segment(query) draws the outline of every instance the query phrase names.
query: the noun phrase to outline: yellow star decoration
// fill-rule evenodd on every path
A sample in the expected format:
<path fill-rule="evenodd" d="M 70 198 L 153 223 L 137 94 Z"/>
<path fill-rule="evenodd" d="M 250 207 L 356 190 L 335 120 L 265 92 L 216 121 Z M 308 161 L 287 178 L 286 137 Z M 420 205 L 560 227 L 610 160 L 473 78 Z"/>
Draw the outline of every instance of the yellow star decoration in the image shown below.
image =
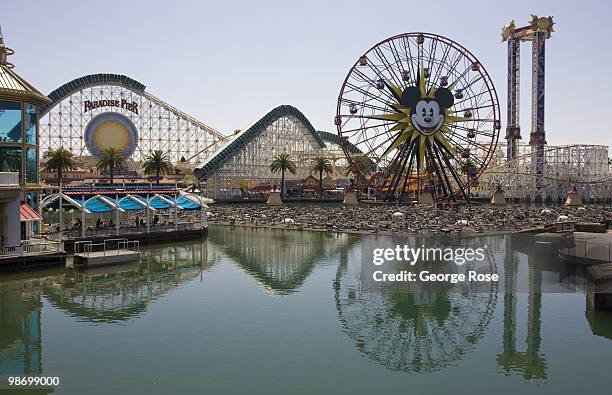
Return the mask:
<path fill-rule="evenodd" d="M 396 149 L 406 141 L 410 144 L 416 139 L 419 139 L 419 162 L 424 164 L 425 147 L 428 140 L 432 147 L 435 139 L 438 141 L 452 153 L 453 150 L 445 135 L 452 133 L 449 125 L 453 123 L 460 122 L 468 120 L 468 118 L 452 115 L 450 110 L 441 107 L 444 113 L 444 121 L 439 130 L 429 136 L 422 133 L 413 126 L 411 119 L 411 108 L 400 103 L 399 99 L 402 94 L 402 90 L 390 81 L 386 80 L 386 84 L 393 92 L 392 98 L 388 105 L 395 110 L 395 112 L 368 116 L 368 118 L 395 122 L 395 125 L 388 130 L 394 132 L 399 131 L 399 135 L 382 155 L 383 158 L 392 151 Z M 418 86 L 422 99 L 435 99 L 435 93 L 437 86 L 432 84 L 428 92 L 426 89 L 426 79 L 424 69 L 422 66 L 420 70 L 419 86 Z M 459 81 L 458 79 L 447 88 L 451 91 Z"/>

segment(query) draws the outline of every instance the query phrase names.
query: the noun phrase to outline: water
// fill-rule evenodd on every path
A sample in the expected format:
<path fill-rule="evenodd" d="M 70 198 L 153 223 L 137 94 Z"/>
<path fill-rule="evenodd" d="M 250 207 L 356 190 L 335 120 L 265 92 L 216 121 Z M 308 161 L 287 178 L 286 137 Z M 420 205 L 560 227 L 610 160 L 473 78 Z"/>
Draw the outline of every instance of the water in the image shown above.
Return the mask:
<path fill-rule="evenodd" d="M 0 275 L 0 376 L 25 373 L 60 377 L 63 383 L 52 392 L 64 394 L 153 394 L 234 393 L 299 394 L 446 393 L 547 394 L 572 393 L 609 394 L 612 381 L 609 373 L 612 354 L 612 314 L 591 312 L 586 306 L 581 270 L 554 259 L 536 257 L 528 249 L 529 244 L 502 236 L 454 241 L 455 245 L 488 245 L 487 266 L 503 275 L 499 285 L 436 285 L 376 284 L 368 276 L 370 267 L 360 261 L 368 244 L 389 243 L 391 239 L 291 231 L 211 227 L 207 241 L 147 248 L 142 263 L 80 272 L 61 269 Z M 450 241 L 408 239 L 412 245 Z"/>

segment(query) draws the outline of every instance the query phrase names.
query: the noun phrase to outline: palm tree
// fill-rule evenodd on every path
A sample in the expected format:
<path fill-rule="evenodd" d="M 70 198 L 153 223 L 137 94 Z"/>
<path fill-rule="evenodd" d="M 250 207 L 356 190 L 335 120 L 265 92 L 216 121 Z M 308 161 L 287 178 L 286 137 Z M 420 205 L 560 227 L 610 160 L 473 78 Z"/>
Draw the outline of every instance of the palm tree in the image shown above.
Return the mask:
<path fill-rule="evenodd" d="M 281 173 L 281 183 L 282 193 L 281 197 L 285 195 L 285 172 L 288 171 L 293 174 L 295 174 L 297 170 L 295 163 L 288 153 L 282 153 L 275 157 L 270 165 L 270 169 L 272 173 L 277 173 L 279 170 Z"/>
<path fill-rule="evenodd" d="M 51 149 L 46 152 L 43 157 L 46 161 L 44 168 L 45 171 L 50 172 L 57 172 L 58 185 L 62 183 L 63 177 L 63 172 L 71 170 L 75 167 L 74 155 L 71 151 L 61 147 L 55 150 Z"/>
<path fill-rule="evenodd" d="M 154 150 L 147 155 L 144 160 L 144 173 L 150 175 L 155 174 L 158 185 L 160 183 L 160 174 L 171 174 L 173 166 L 168 155 L 164 151 L 160 150 Z"/>
<path fill-rule="evenodd" d="M 114 174 L 115 170 L 121 169 L 125 169 L 127 166 L 127 160 L 121 151 L 115 148 L 107 148 L 102 151 L 96 166 L 101 171 L 108 171 L 110 175 L 110 183 L 112 184 L 114 181 Z"/>
<path fill-rule="evenodd" d="M 321 199 L 323 196 L 323 173 L 329 174 L 333 174 L 333 168 L 332 164 L 330 160 L 322 156 L 318 156 L 313 159 L 313 164 L 311 168 L 312 171 L 319 173 L 319 198 Z"/>

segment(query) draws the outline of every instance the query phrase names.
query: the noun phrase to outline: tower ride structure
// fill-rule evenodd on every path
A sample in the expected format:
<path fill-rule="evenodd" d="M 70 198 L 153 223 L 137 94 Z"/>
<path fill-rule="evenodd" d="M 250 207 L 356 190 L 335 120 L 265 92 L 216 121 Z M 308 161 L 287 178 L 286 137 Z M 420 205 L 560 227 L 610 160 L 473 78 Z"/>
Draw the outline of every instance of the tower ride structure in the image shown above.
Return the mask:
<path fill-rule="evenodd" d="M 529 41 L 532 45 L 532 99 L 531 130 L 529 142 L 532 152 L 532 171 L 535 175 L 531 198 L 534 202 L 546 199 L 544 187 L 545 167 L 545 147 L 546 143 L 545 124 L 545 43 L 553 31 L 553 17 L 539 17 L 531 14 L 532 19 L 528 25 L 517 28 L 513 19 L 509 25 L 502 28 L 502 40 L 508 42 L 507 119 L 506 135 L 507 145 L 506 157 L 510 165 L 518 155 L 518 142 L 521 138 L 519 110 L 520 84 L 520 43 Z M 509 168 L 511 173 L 514 169 Z"/>

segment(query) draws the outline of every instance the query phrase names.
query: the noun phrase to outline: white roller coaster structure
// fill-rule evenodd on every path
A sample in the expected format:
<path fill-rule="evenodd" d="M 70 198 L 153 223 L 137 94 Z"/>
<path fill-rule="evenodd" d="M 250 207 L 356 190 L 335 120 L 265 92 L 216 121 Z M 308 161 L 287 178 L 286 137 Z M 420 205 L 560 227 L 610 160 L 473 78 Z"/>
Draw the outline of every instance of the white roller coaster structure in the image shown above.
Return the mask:
<path fill-rule="evenodd" d="M 501 185 L 505 192 L 507 198 L 522 201 L 536 201 L 539 195 L 544 200 L 555 202 L 562 202 L 571 188 L 575 186 L 585 201 L 608 201 L 612 192 L 612 177 L 610 170 L 608 155 L 608 147 L 603 145 L 574 145 L 548 146 L 544 152 L 544 170 L 542 175 L 535 174 L 532 162 L 534 153 L 529 144 L 518 144 L 515 158 L 506 162 L 506 146 L 500 143 L 489 167 L 478 180 L 478 184 L 474 191 L 480 196 L 490 196 L 497 186 Z M 536 188 L 535 178 L 539 176 L 543 178 L 542 188 Z"/>
<path fill-rule="evenodd" d="M 96 115 L 110 111 L 119 113 L 129 118 L 135 126 L 138 132 L 137 148 L 131 159 L 140 163 L 151 150 L 162 150 L 167 153 L 173 163 L 186 162 L 195 164 L 205 160 L 226 141 L 227 137 L 220 132 L 175 108 L 145 91 L 145 85 L 126 76 L 114 74 L 95 74 L 78 78 L 63 85 L 49 94 L 53 102 L 40 110 L 40 146 L 41 152 L 62 147 L 69 149 L 78 157 L 91 155 L 86 146 L 84 136 L 86 126 Z M 119 106 L 112 104 L 124 102 L 136 104 L 135 111 L 123 105 Z M 101 105 L 90 107 L 88 103 L 95 103 Z"/>

